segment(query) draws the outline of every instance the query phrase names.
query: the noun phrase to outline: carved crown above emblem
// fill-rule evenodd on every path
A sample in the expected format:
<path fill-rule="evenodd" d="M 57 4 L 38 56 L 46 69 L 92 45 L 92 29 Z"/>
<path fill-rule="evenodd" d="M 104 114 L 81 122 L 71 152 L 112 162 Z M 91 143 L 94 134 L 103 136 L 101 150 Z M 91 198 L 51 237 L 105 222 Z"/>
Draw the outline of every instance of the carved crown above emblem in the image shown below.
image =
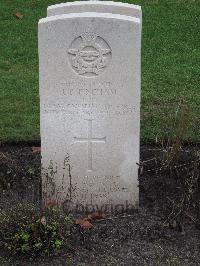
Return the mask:
<path fill-rule="evenodd" d="M 94 42 L 95 44 L 95 41 L 98 35 L 94 33 L 86 32 L 81 35 L 82 39 L 85 44 L 89 43 L 90 44 Z"/>

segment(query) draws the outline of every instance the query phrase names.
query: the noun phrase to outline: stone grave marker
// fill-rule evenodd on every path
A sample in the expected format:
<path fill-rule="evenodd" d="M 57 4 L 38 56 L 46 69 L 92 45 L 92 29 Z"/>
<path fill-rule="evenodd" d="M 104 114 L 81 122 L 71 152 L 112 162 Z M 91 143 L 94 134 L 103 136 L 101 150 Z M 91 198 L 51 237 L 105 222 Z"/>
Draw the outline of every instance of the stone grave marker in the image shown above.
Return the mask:
<path fill-rule="evenodd" d="M 40 102 L 41 118 L 41 142 L 42 164 L 43 198 L 43 204 L 54 201 L 68 211 L 83 212 L 92 212 L 98 210 L 111 213 L 125 211 L 137 207 L 138 201 L 138 175 L 140 128 L 140 106 L 141 68 L 140 64 L 141 52 L 141 24 L 140 19 L 133 17 L 116 14 L 90 13 L 73 13 L 48 17 L 40 20 L 38 37 L 39 41 Z"/>
<path fill-rule="evenodd" d="M 115 2 L 111 1 L 77 1 L 73 2 L 70 2 L 53 5 L 48 7 L 47 10 L 47 16 L 51 16 L 63 14 L 74 13 L 90 12 L 107 13 L 119 14 L 123 15 L 132 16 L 138 18 L 142 21 L 142 15 L 141 8 L 140 6 L 126 3 Z"/>

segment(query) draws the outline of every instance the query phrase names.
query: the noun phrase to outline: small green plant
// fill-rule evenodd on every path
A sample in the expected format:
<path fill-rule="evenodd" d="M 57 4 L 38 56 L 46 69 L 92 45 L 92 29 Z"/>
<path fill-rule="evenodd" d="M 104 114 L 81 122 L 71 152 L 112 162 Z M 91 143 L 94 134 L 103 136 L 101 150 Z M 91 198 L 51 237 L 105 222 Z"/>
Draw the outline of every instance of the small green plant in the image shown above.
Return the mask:
<path fill-rule="evenodd" d="M 57 254 L 65 247 L 69 247 L 69 238 L 71 233 L 71 229 L 73 224 L 73 218 L 69 215 L 67 216 L 60 208 L 54 207 L 49 207 L 41 213 L 34 205 L 30 204 L 19 204 L 8 211 L 0 212 L 0 249 L 6 249 L 12 252 L 12 254 L 19 254 L 28 255 L 32 257 L 40 255 L 51 256 Z"/>
<path fill-rule="evenodd" d="M 166 262 L 167 262 L 167 265 L 170 266 L 177 266 L 181 265 L 181 262 L 179 258 L 175 256 L 173 257 L 169 257 Z"/>

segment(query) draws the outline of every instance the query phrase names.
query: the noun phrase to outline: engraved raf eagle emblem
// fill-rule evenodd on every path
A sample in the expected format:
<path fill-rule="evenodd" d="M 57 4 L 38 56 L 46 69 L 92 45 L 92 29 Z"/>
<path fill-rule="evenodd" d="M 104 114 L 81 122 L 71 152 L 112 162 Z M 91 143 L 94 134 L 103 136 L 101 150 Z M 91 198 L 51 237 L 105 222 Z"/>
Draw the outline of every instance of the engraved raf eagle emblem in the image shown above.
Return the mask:
<path fill-rule="evenodd" d="M 86 32 L 77 38 L 72 42 L 71 46 L 68 51 L 69 56 L 70 54 L 72 68 L 80 75 L 89 76 L 96 76 L 102 72 L 107 66 L 108 65 L 111 58 L 111 49 L 104 39 L 94 33 L 90 33 Z"/>

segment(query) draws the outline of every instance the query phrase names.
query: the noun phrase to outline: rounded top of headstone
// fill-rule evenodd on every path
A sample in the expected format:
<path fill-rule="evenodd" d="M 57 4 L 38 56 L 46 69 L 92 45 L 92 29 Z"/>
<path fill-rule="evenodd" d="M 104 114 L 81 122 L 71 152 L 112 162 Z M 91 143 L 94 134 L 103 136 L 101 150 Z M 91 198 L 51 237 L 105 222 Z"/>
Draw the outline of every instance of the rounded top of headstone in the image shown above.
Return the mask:
<path fill-rule="evenodd" d="M 85 12 L 81 13 L 70 13 L 66 14 L 58 15 L 42 18 L 40 19 L 38 23 L 40 24 L 43 23 L 48 23 L 48 22 L 61 20 L 77 18 L 77 17 L 82 18 L 97 18 L 112 19 L 130 21 L 137 23 L 135 24 L 140 24 L 140 19 L 138 18 L 124 15 L 108 13 L 89 12 L 88 12 Z"/>
<path fill-rule="evenodd" d="M 87 1 L 78 1 L 63 3 L 52 5 L 47 8 L 48 10 L 53 9 L 57 7 L 71 6 L 88 5 L 103 5 L 107 6 L 111 5 L 113 6 L 126 7 L 141 10 L 141 6 L 132 4 L 119 2 L 109 1 L 102 1 L 94 0 L 91 0 Z"/>

